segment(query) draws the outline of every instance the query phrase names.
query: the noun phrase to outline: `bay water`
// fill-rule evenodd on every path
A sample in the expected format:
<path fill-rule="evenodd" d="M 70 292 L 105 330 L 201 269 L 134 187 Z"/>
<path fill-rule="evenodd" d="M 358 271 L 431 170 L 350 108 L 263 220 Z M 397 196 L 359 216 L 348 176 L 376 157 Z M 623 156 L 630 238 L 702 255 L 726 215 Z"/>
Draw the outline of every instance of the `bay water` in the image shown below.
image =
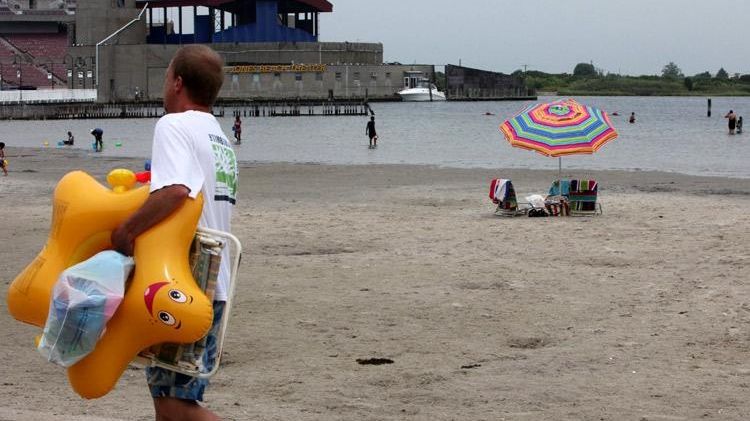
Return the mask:
<path fill-rule="evenodd" d="M 497 102 L 373 103 L 379 140 L 377 149 L 369 149 L 365 129 L 369 117 L 360 116 L 314 117 L 243 117 L 243 142 L 235 148 L 239 161 L 269 163 L 280 162 L 356 165 L 365 164 L 412 164 L 467 168 L 508 168 L 557 169 L 558 160 L 529 151 L 511 147 L 499 130 L 498 126 L 533 102 Z M 578 101 L 620 116 L 610 116 L 620 136 L 592 155 L 572 156 L 562 158 L 563 170 L 653 170 L 698 175 L 750 178 L 750 132 L 729 136 L 725 114 L 731 109 L 739 116 L 750 117 L 750 97 L 713 97 L 713 116 L 708 119 L 706 97 L 575 97 Z M 53 149 L 71 130 L 76 138 L 76 146 L 94 159 L 101 155 L 148 158 L 156 119 L 103 119 L 94 120 L 0 121 L 0 141 L 7 143 L 6 153 L 12 157 L 14 146 L 42 147 L 46 143 Z M 91 149 L 92 136 L 88 133 L 94 126 L 104 129 L 104 152 L 96 155 Z M 232 136 L 231 127 L 234 119 L 228 116 L 219 119 L 228 137 Z M 628 124 L 630 112 L 636 113 L 636 124 Z M 537 102 L 547 102 L 558 98 L 541 96 Z"/>

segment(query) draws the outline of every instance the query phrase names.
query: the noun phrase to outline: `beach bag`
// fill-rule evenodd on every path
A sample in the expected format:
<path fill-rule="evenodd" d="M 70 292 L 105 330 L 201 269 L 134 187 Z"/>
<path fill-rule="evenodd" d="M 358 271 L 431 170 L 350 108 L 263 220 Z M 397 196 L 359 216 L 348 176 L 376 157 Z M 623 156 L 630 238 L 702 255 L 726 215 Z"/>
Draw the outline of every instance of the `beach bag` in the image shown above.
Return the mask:
<path fill-rule="evenodd" d="M 124 296 L 126 282 L 134 266 L 134 260 L 115 251 L 104 251 L 86 260 L 63 271 L 53 289 L 47 319 L 41 339 L 38 345 L 38 350 L 47 360 L 65 367 L 70 367 L 94 350 L 97 342 L 103 334 L 107 323 L 116 311 Z"/>
<path fill-rule="evenodd" d="M 533 208 L 528 211 L 528 217 L 545 217 L 549 216 L 546 211 L 542 208 Z"/>

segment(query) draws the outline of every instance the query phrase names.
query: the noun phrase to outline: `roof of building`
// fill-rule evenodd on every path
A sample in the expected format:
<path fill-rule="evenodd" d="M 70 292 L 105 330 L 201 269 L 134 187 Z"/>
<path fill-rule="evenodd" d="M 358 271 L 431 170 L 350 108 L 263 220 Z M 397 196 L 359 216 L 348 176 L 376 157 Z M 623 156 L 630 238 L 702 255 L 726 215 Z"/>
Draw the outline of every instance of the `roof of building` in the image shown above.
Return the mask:
<path fill-rule="evenodd" d="M 227 6 L 239 0 L 138 0 L 136 5 L 142 6 L 148 3 L 150 8 L 171 7 L 202 6 L 215 7 Z M 333 6 L 328 0 L 283 0 L 281 1 L 298 3 L 319 12 L 333 12 Z"/>

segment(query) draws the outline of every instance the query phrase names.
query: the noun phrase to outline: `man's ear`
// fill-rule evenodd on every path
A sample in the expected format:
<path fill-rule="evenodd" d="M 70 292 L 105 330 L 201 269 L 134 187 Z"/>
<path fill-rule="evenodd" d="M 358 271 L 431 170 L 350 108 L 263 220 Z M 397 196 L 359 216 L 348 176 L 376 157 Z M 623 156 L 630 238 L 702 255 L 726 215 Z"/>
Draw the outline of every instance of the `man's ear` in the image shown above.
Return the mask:
<path fill-rule="evenodd" d="M 183 80 L 181 76 L 178 76 L 174 78 L 174 84 L 175 94 L 180 94 L 184 86 L 183 84 Z"/>

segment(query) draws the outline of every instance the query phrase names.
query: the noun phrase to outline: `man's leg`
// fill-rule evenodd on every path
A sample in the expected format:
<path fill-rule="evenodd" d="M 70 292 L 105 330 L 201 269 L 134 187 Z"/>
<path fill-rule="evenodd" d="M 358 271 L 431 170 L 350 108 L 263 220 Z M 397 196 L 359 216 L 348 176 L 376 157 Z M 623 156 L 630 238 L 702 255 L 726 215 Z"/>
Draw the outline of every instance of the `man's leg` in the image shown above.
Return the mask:
<path fill-rule="evenodd" d="M 221 419 L 212 412 L 198 404 L 197 402 L 168 397 L 153 398 L 155 411 L 155 421 L 217 421 Z"/>
<path fill-rule="evenodd" d="M 146 369 L 147 379 L 154 404 L 156 421 L 176 421 L 180 420 L 190 421 L 219 420 L 219 417 L 212 412 L 198 404 L 198 401 L 203 401 L 203 393 L 208 384 L 208 380 L 195 378 L 160 368 L 151 368 Z M 225 302 L 215 302 L 213 304 L 213 324 L 207 336 L 206 347 L 202 357 L 205 372 L 209 371 L 214 367 L 218 354 L 218 346 L 217 341 L 221 323 Z"/>

